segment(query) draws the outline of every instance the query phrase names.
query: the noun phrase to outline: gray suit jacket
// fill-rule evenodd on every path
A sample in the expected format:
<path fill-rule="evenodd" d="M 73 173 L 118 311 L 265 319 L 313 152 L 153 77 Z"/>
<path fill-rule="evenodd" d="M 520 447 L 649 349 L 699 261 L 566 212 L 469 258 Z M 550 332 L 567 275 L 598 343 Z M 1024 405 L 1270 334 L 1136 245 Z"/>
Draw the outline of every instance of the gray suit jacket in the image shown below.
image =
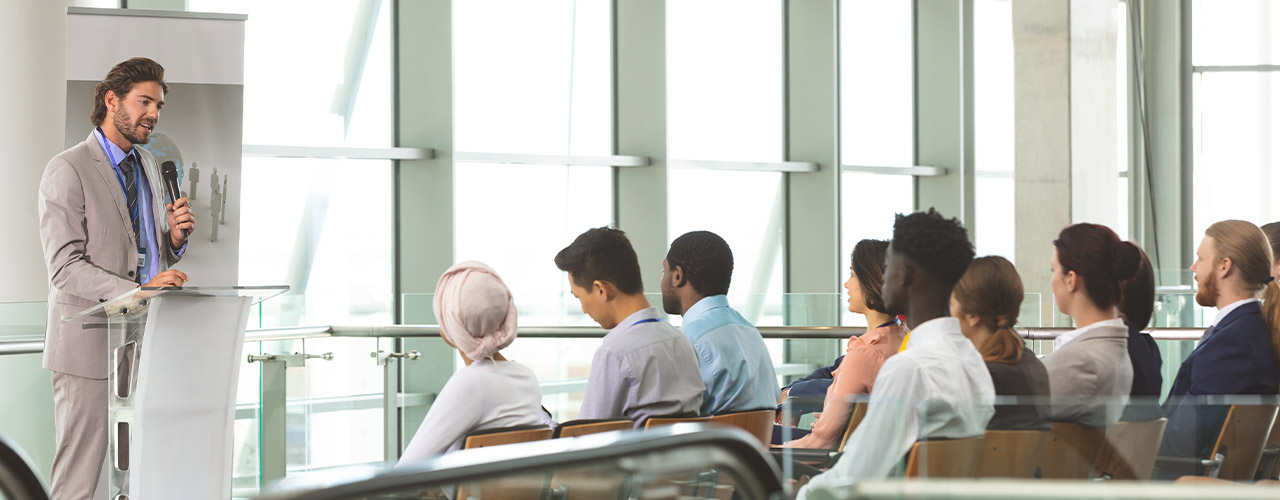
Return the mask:
<path fill-rule="evenodd" d="M 42 176 L 38 200 L 41 239 L 50 282 L 43 366 L 47 369 L 86 378 L 105 379 L 107 374 L 106 330 L 101 328 L 84 329 L 83 322 L 63 323 L 62 317 L 72 315 L 136 288 L 136 241 L 125 197 L 114 169 L 94 134 L 90 133 L 87 139 L 51 159 Z M 161 177 L 155 156 L 144 149 L 136 147 L 151 188 L 157 241 L 162 248 L 161 271 L 176 263 L 179 257 L 170 244 Z"/>
<path fill-rule="evenodd" d="M 1131 390 L 1133 372 L 1127 349 L 1128 335 L 1127 327 L 1121 326 L 1097 326 L 1054 351 L 1043 359 L 1050 383 L 1050 393 L 1053 399 L 1049 418 L 1054 421 L 1071 422 L 1093 427 L 1111 426 L 1118 422 Z"/>

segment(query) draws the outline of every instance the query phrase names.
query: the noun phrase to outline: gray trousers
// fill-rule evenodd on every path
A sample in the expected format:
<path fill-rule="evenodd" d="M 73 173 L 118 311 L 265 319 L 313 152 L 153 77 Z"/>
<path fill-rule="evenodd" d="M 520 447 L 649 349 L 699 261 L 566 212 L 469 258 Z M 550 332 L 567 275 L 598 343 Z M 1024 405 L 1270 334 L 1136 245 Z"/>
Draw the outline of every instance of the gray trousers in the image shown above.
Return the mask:
<path fill-rule="evenodd" d="M 107 380 L 85 378 L 58 372 L 52 372 L 52 382 L 54 405 L 54 421 L 57 446 L 52 466 L 51 483 L 52 500 L 93 500 L 96 489 L 99 498 L 105 498 L 107 493 L 104 463 L 107 444 Z"/>

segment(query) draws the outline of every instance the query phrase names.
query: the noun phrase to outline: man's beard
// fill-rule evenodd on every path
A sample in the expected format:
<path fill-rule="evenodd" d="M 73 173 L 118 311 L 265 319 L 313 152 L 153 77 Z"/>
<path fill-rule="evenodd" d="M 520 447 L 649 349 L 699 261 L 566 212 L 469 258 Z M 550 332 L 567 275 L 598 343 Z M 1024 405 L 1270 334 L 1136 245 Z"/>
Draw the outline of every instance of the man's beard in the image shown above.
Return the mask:
<path fill-rule="evenodd" d="M 662 294 L 662 299 L 664 312 L 671 315 L 682 315 L 681 304 L 678 297 L 675 295 L 674 291 L 668 292 L 664 290 Z"/>
<path fill-rule="evenodd" d="M 132 144 L 147 144 L 149 137 L 138 134 L 137 130 L 141 123 L 141 117 L 130 124 L 122 106 L 115 114 L 113 118 L 113 124 L 123 137 Z"/>
<path fill-rule="evenodd" d="M 1216 275 L 1209 273 L 1206 278 L 1202 280 L 1195 296 L 1196 304 L 1207 307 L 1216 307 L 1218 297 L 1219 293 Z"/>

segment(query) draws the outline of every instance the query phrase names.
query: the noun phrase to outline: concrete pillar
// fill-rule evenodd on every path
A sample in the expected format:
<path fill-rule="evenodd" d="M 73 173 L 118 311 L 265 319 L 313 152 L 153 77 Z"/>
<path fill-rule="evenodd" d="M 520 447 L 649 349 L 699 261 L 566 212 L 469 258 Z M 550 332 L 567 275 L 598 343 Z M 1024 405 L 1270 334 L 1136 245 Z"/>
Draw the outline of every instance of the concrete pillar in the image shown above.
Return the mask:
<path fill-rule="evenodd" d="M 974 210 L 973 105 L 972 21 L 972 0 L 916 0 L 916 164 L 948 168 L 946 176 L 916 178 L 916 210 L 924 210 L 933 207 L 946 216 L 958 218 L 969 229 L 971 240 L 977 230 Z"/>
<path fill-rule="evenodd" d="M 1012 11 L 1015 69 L 1015 249 L 1026 292 L 1041 294 L 1041 325 L 1052 325 L 1053 300 L 1049 283 L 1052 242 L 1062 228 L 1074 222 L 1095 222 L 1115 226 L 1117 214 L 1116 115 L 1115 83 L 1116 0 L 1045 0 L 1034 2 L 1014 2 Z M 1031 318 L 1022 318 L 1023 324 L 1033 324 Z"/>
<path fill-rule="evenodd" d="M 9 144 L 7 160 L 0 164 L 0 221 L 0 254 L 5 262 L 0 267 L 0 302 L 36 302 L 22 305 L 0 305 L 0 325 L 25 325 L 18 333 L 43 333 L 43 303 L 47 297 L 46 269 L 39 241 L 37 195 L 40 178 L 49 159 L 63 150 L 66 93 L 65 70 L 66 39 L 65 9 L 76 2 L 41 0 L 8 0 L 0 4 L 0 46 L 13 49 L 0 51 L 0 64 L 11 77 L 0 79 L 0 95 L 9 96 L 10 116 L 22 118 L 0 121 L 0 135 L 6 138 Z M 0 434 L 14 441 L 26 451 L 42 474 L 48 477 L 54 449 L 52 398 L 49 373 L 40 367 L 41 355 L 0 356 L 0 400 L 8 402 L 14 410 L 0 412 Z"/>
<path fill-rule="evenodd" d="M 641 168 L 614 168 L 615 223 L 626 232 L 637 253 L 646 290 L 650 294 L 660 293 L 658 276 L 662 273 L 661 264 L 666 254 L 668 239 L 666 92 L 666 4 L 664 0 L 640 1 L 614 1 L 614 154 L 649 156 L 651 165 Z"/>
<path fill-rule="evenodd" d="M 432 148 L 437 152 L 434 159 L 398 161 L 394 180 L 397 193 L 396 264 L 399 294 L 430 294 L 434 292 L 438 278 L 453 262 L 453 171 L 452 13 L 450 0 L 422 0 L 396 3 L 395 19 L 398 41 L 395 64 L 396 86 L 396 146 Z M 404 339 L 401 351 L 416 350 L 423 354 L 419 360 L 403 363 L 403 392 L 437 394 L 454 371 L 455 352 L 440 339 Z M 412 324 L 437 324 L 432 311 L 430 295 L 419 295 L 401 302 L 401 321 Z M 400 438 L 404 445 L 411 439 L 429 407 L 422 406 L 404 409 Z"/>

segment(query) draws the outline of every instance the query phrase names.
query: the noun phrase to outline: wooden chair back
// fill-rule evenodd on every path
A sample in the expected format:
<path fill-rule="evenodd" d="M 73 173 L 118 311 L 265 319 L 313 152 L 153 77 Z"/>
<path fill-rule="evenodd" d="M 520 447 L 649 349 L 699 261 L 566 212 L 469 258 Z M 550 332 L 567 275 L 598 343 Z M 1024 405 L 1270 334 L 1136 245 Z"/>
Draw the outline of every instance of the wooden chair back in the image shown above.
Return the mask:
<path fill-rule="evenodd" d="M 988 430 L 984 435 L 981 454 L 975 469 L 975 478 L 1034 478 L 1037 467 L 1040 462 L 1050 435 L 1050 431 L 1022 430 Z"/>
<path fill-rule="evenodd" d="M 1261 480 L 1275 480 L 1280 473 L 1280 414 L 1278 414 L 1275 422 L 1273 425 L 1261 459 L 1256 477 Z"/>
<path fill-rule="evenodd" d="M 845 430 L 836 451 L 843 452 L 850 437 L 861 422 L 866 417 L 868 403 L 864 401 L 862 402 L 855 402 L 851 410 L 849 419 Z"/>
<path fill-rule="evenodd" d="M 1217 478 L 1236 481 L 1253 479 L 1264 447 L 1277 416 L 1277 405 L 1273 403 L 1254 405 L 1231 405 L 1213 451 L 1214 456 L 1204 458 L 1216 458 L 1219 454 L 1224 456 Z"/>
<path fill-rule="evenodd" d="M 628 430 L 634 428 L 634 422 L 628 419 L 604 419 L 600 420 L 576 420 L 564 422 L 557 427 L 553 434 L 552 438 L 569 438 L 592 434 L 599 433 L 623 430 Z"/>
<path fill-rule="evenodd" d="M 649 418 L 645 421 L 644 428 L 646 430 L 658 427 L 683 423 L 706 423 L 711 421 L 712 417 L 708 416 L 703 416 L 699 417 L 653 417 Z"/>
<path fill-rule="evenodd" d="M 905 473 L 906 478 L 973 478 L 982 451 L 983 437 L 972 438 L 918 441 L 913 445 L 908 455 Z"/>
<path fill-rule="evenodd" d="M 1120 480 L 1151 480 L 1156 459 L 1168 419 L 1161 418 L 1155 420 L 1136 422 L 1120 422 L 1107 429 L 1096 463 L 1095 477 Z"/>
<path fill-rule="evenodd" d="M 500 498 L 518 500 L 536 500 L 541 498 L 546 488 L 547 475 L 543 471 L 498 479 L 459 484 L 457 498 Z M 550 439 L 553 433 L 551 428 L 543 426 L 517 426 L 479 431 L 468 434 L 464 440 L 463 449 L 472 449 Z"/>
<path fill-rule="evenodd" d="M 764 446 L 768 447 L 772 437 L 775 413 L 773 409 L 758 410 L 739 412 L 716 415 L 711 418 L 711 423 L 726 425 L 740 428 L 750 433 L 762 442 Z"/>
<path fill-rule="evenodd" d="M 1046 479 L 1088 479 L 1093 475 L 1097 458 L 1105 436 L 1105 428 L 1088 427 L 1073 423 L 1055 422 L 1040 461 L 1040 477 Z"/>
<path fill-rule="evenodd" d="M 470 449 L 543 440 L 550 439 L 553 433 L 551 428 L 543 426 L 518 426 L 480 431 L 468 434 L 464 440 L 463 449 Z"/>

